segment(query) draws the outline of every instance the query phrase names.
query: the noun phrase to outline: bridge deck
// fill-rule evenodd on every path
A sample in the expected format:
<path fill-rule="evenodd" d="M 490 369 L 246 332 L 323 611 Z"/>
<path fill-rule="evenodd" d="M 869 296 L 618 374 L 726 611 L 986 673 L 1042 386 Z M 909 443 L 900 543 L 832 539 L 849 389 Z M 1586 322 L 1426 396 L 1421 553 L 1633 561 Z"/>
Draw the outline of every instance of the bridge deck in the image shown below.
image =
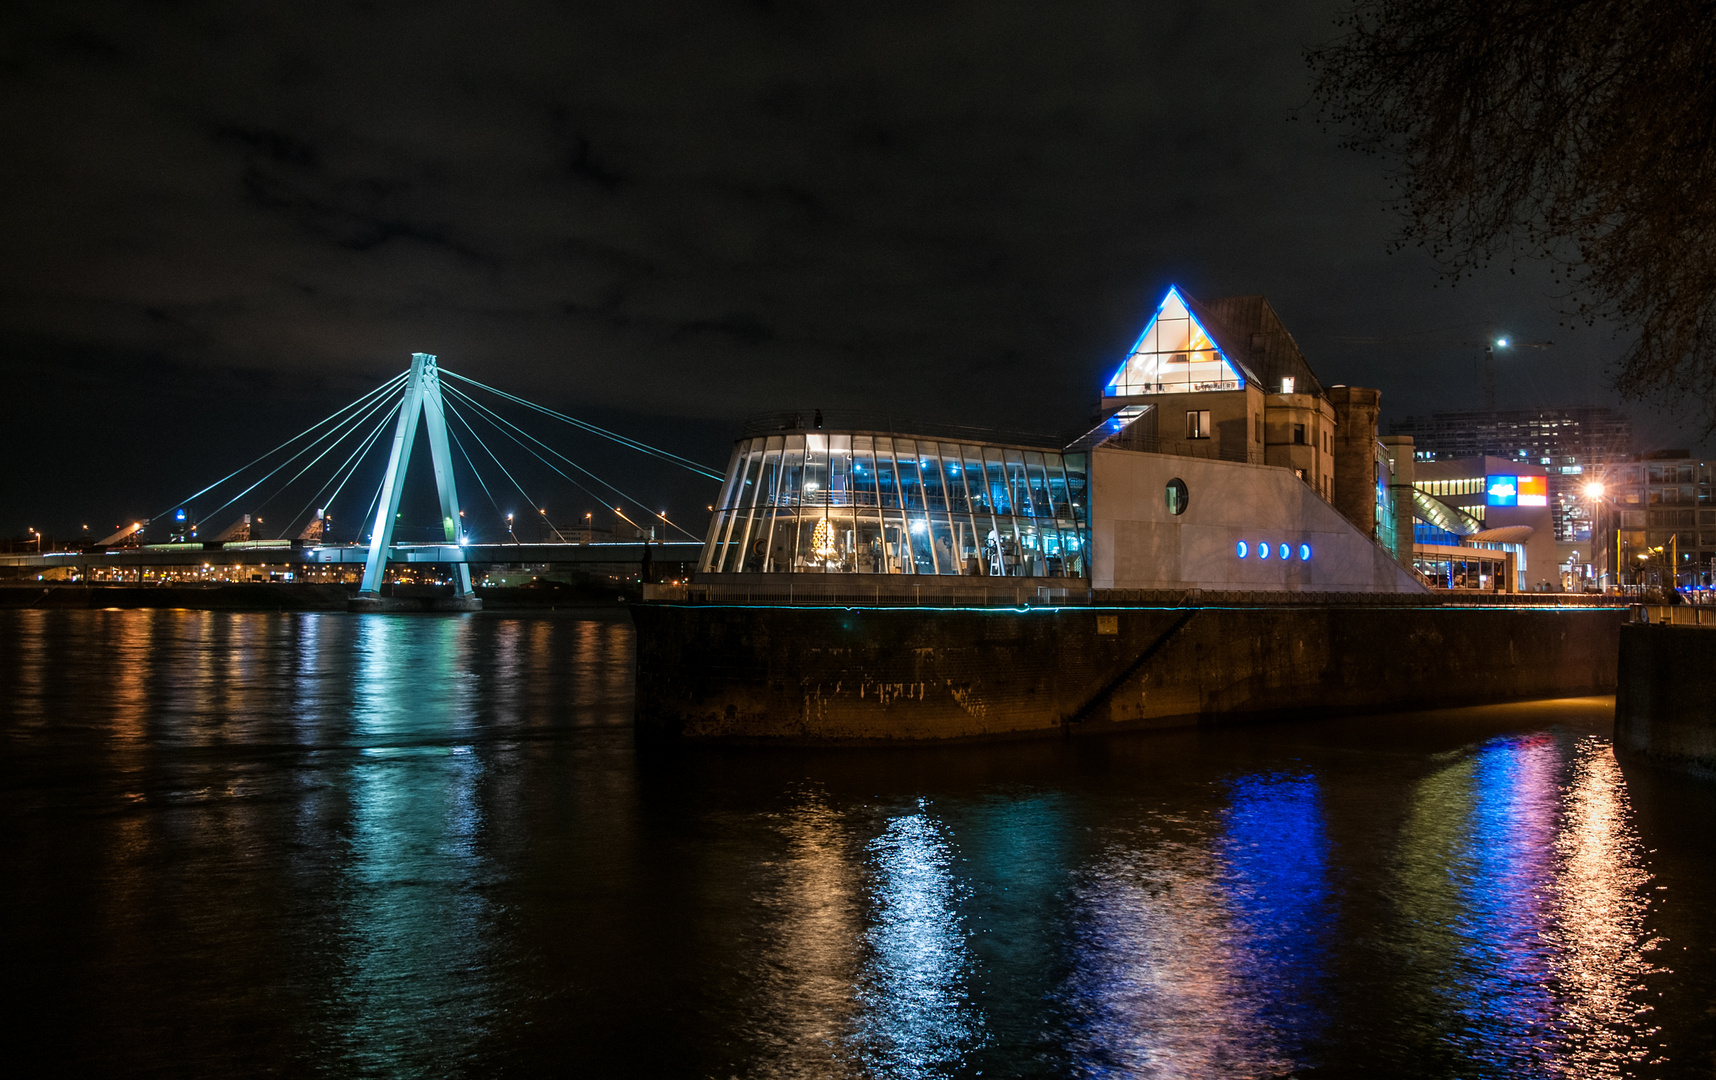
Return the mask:
<path fill-rule="evenodd" d="M 161 544 L 90 551 L 0 554 L 0 566 L 36 569 L 56 567 L 127 567 L 217 565 L 310 565 L 346 564 L 362 566 L 368 546 L 354 544 L 324 545 L 282 540 L 262 541 Z M 473 565 L 544 564 L 612 564 L 641 562 L 646 545 L 641 542 L 539 543 L 450 545 L 420 544 L 394 544 L 389 551 L 389 563 L 442 563 L 465 562 Z M 696 560 L 702 544 L 690 541 L 649 543 L 651 558 L 657 562 L 690 562 Z"/>

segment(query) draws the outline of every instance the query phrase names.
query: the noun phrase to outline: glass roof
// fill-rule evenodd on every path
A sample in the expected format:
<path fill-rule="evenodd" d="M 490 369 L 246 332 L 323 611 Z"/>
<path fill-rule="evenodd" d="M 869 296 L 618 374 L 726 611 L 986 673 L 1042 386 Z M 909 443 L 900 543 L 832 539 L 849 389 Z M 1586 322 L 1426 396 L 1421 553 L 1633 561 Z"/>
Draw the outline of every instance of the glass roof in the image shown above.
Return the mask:
<path fill-rule="evenodd" d="M 1121 397 L 1148 394 L 1243 389 L 1244 379 L 1189 308 L 1177 287 L 1171 287 L 1148 325 L 1104 390 L 1106 397 Z"/>

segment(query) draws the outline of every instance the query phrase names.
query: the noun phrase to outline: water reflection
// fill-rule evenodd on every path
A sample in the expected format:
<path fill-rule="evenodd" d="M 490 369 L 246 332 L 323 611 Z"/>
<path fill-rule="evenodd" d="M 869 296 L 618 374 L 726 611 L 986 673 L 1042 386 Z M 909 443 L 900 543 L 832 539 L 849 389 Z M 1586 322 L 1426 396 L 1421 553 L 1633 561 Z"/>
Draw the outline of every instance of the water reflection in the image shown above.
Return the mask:
<path fill-rule="evenodd" d="M 839 1077 L 863 1074 L 851 1044 L 859 1011 L 857 992 L 863 919 L 861 847 L 845 820 L 829 807 L 821 793 L 811 792 L 775 823 L 786 849 L 772 867 L 771 882 L 759 897 L 769 923 L 762 952 L 757 1075 L 767 1077 Z"/>
<path fill-rule="evenodd" d="M 485 769 L 467 741 L 476 723 L 472 678 L 466 653 L 471 620 L 437 620 L 429 624 L 381 617 L 363 618 L 354 639 L 359 659 L 353 722 L 360 753 L 350 769 L 350 851 L 342 894 L 346 973 L 333 1004 L 351 1060 L 362 1071 L 442 1071 L 468 1057 L 492 1013 L 491 915 L 482 889 L 495 876 L 483 853 L 484 814 L 475 791 Z"/>
<path fill-rule="evenodd" d="M 1422 717 L 1389 718 L 1370 749 L 1347 728 L 1308 725 L 1207 738 L 1152 737 L 1072 746 L 975 746 L 884 754 L 732 752 L 662 761 L 635 754 L 630 735 L 631 635 L 622 618 L 378 618 L 329 615 L 0 611 L 0 820 L 8 829 L 0 907 L 0 975 L 28 1000 L 15 1019 L 24 1056 L 51 1054 L 66 1075 L 446 1075 L 472 1073 L 790 1077 L 1041 1075 L 1675 1076 L 1707 1073 L 1716 954 L 1708 941 L 1716 884 L 1701 827 L 1709 808 L 1657 787 L 1655 854 L 1643 852 L 1602 716 L 1554 702 L 1471 723 L 1502 737 L 1471 739 Z M 1653 952 L 1656 932 L 1672 933 L 1673 970 Z"/>
<path fill-rule="evenodd" d="M 1569 762 L 1565 743 L 1545 734 L 1494 740 L 1421 782 L 1402 836 L 1398 899 L 1404 924 L 1402 989 L 1418 1010 L 1409 1036 L 1423 1054 L 1486 1075 L 1616 1076 L 1649 1045 L 1642 1007 L 1649 944 L 1643 927 L 1646 875 L 1607 744 L 1586 740 Z"/>
<path fill-rule="evenodd" d="M 863 1008 L 856 1039 L 861 1058 L 875 1075 L 906 1078 L 946 1075 L 983 1039 L 983 1021 L 966 990 L 971 963 L 959 907 L 967 888 L 955 874 L 953 850 L 941 827 L 920 802 L 919 812 L 893 818 L 868 848 L 872 876 L 870 900 L 872 924 L 865 936 L 867 959 L 860 977 L 859 999 Z"/>
<path fill-rule="evenodd" d="M 1081 1071 L 1088 1075 L 1175 1076 L 1250 1076 L 1286 1073 L 1300 1064 L 1305 1045 L 1324 1025 L 1319 996 L 1332 913 L 1327 884 L 1328 845 L 1314 779 L 1263 775 L 1242 778 L 1230 785 L 1230 801 L 1214 832 L 1208 820 L 1165 815 L 1141 825 L 1123 842 L 1113 843 L 1097 862 L 1081 892 L 1078 969 L 1071 989 L 1080 1014 L 1076 1044 Z"/>

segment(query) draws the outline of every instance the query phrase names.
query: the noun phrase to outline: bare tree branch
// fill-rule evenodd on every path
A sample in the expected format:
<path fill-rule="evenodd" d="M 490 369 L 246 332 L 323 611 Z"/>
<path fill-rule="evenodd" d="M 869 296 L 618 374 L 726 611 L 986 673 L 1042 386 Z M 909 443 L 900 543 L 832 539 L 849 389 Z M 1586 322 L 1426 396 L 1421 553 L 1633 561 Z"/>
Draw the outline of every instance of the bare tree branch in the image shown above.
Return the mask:
<path fill-rule="evenodd" d="M 1547 258 L 1568 288 L 1569 314 L 1589 323 L 1607 319 L 1631 332 L 1632 343 L 1620 362 L 1615 385 L 1628 397 L 1653 396 L 1697 410 L 1708 434 L 1716 429 L 1716 2 L 1687 0 L 1360 0 L 1342 14 L 1340 37 L 1307 53 L 1325 120 L 1343 132 L 1343 145 L 1387 159 L 1406 221 L 1398 243 L 1423 245 L 1455 279 L 1498 258 Z"/>

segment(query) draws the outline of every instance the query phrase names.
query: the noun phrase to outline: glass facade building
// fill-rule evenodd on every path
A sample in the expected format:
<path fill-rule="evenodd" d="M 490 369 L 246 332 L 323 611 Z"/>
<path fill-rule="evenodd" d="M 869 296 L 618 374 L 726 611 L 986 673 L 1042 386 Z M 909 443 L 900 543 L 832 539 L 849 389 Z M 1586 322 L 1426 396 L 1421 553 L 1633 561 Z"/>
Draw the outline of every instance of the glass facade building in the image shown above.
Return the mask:
<path fill-rule="evenodd" d="M 742 438 L 735 446 L 699 569 L 703 573 L 907 574 L 1018 577 L 1084 577 L 1088 575 L 1088 455 L 1044 448 L 866 432 L 809 430 Z"/>

